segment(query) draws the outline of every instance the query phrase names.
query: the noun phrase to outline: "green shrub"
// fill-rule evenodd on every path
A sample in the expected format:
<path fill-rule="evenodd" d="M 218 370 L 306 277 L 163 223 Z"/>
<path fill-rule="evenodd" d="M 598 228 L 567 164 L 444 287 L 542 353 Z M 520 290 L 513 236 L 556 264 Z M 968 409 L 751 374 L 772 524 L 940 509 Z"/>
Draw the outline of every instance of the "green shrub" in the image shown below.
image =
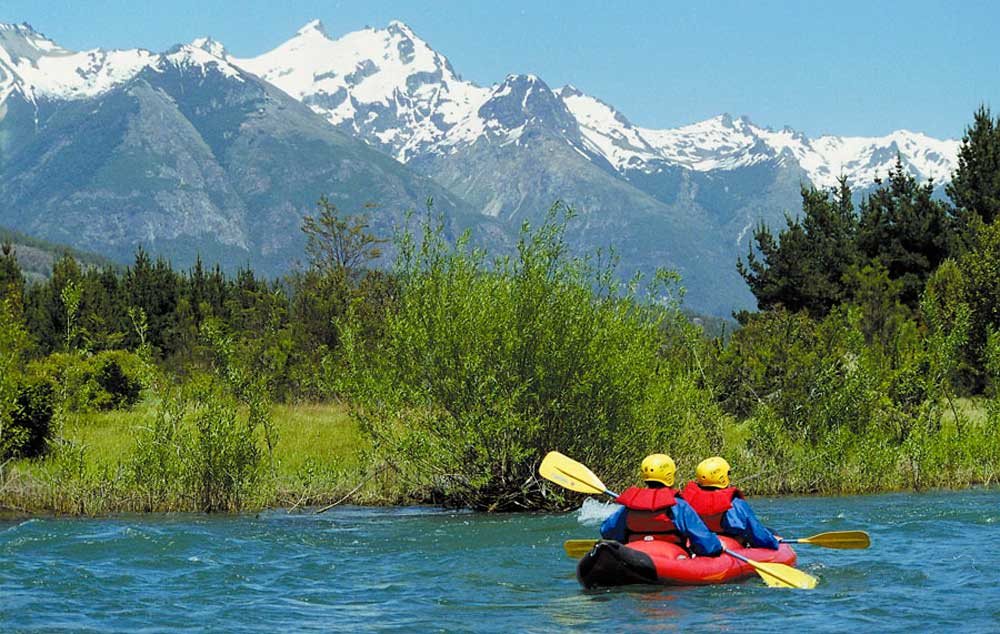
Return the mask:
<path fill-rule="evenodd" d="M 52 432 L 52 423 L 55 401 L 55 394 L 51 382 L 41 377 L 22 377 L 18 382 L 15 402 L 10 418 L 4 426 L 2 443 L 0 443 L 0 459 L 8 457 L 24 457 L 29 458 L 41 456 L 47 451 Z"/>
<path fill-rule="evenodd" d="M 101 389 L 108 398 L 103 401 L 106 405 L 100 409 L 129 409 L 138 402 L 142 390 L 140 362 L 136 355 L 123 351 L 105 351 L 94 356 L 91 362 L 95 370 L 95 380 Z"/>
<path fill-rule="evenodd" d="M 152 425 L 138 431 L 136 452 L 130 464 L 131 481 L 140 493 L 144 510 L 166 510 L 191 507 L 191 500 L 204 512 L 242 510 L 260 480 L 262 455 L 257 424 L 253 417 L 241 415 L 239 405 L 222 381 L 208 377 L 199 376 L 191 379 L 187 384 L 164 395 Z"/>
<path fill-rule="evenodd" d="M 237 403 L 219 387 L 206 383 L 194 384 L 191 399 L 190 430 L 193 441 L 185 458 L 185 477 L 188 489 L 195 494 L 203 511 L 239 510 L 258 479 L 262 453 L 256 441 L 253 421 L 237 416 Z"/>
<path fill-rule="evenodd" d="M 563 240 L 566 218 L 555 207 L 544 224 L 536 229 L 523 228 L 516 257 L 487 262 L 484 254 L 469 248 L 466 236 L 453 247 L 444 241 L 440 227 L 425 226 L 419 246 L 408 233 L 399 238 L 398 299 L 386 316 L 383 334 L 374 341 L 363 338 L 363 325 L 349 319 L 343 326 L 345 377 L 343 388 L 351 398 L 360 426 L 372 438 L 378 473 L 389 473 L 404 497 L 495 510 L 552 506 L 562 498 L 537 478 L 537 465 L 548 450 L 559 450 L 589 465 L 613 486 L 632 483 L 643 452 L 705 446 L 710 436 L 698 431 L 717 426 L 720 413 L 684 365 L 660 355 L 664 340 L 661 325 L 686 323 L 676 307 L 642 300 L 635 284 L 620 288 L 608 267 L 598 269 L 590 260 L 570 257 Z M 671 289 L 660 285 L 658 297 Z"/>
<path fill-rule="evenodd" d="M 69 411 L 87 411 L 129 408 L 138 401 L 142 386 L 140 378 L 142 374 L 141 360 L 134 354 L 124 351 L 104 351 L 88 357 L 77 353 L 55 353 L 29 364 L 28 372 L 46 378 L 56 385 L 63 406 Z"/>

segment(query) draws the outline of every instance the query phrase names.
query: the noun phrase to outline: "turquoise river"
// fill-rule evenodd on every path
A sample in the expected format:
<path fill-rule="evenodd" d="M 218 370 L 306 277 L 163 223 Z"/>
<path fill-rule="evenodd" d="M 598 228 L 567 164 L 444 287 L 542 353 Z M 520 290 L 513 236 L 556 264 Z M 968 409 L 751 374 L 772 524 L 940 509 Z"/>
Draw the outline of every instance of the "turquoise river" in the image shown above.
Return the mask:
<path fill-rule="evenodd" d="M 590 500 L 574 513 L 491 515 L 426 508 L 336 508 L 324 514 L 273 511 L 241 516 L 168 515 L 118 516 L 95 519 L 40 518 L 0 522 L 0 633 L 23 632 L 607 632 L 1000 632 L 1000 490 L 973 491 L 845 497 L 756 498 L 752 503 L 765 523 L 787 536 L 805 536 L 829 530 L 863 529 L 870 532 L 874 545 L 863 552 L 798 546 L 801 567 L 821 580 L 816 591 L 770 589 L 757 579 L 724 586 L 680 588 L 647 587 L 594 592 L 582 591 L 575 578 L 575 563 L 563 554 L 564 539 L 593 537 L 607 506 Z"/>

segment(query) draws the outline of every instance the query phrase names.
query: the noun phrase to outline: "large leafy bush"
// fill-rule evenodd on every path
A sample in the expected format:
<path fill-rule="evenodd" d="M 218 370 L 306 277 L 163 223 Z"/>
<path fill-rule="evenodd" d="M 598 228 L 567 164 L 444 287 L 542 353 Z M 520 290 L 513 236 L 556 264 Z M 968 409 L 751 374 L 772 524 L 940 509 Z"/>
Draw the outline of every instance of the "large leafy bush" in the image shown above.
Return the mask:
<path fill-rule="evenodd" d="M 567 215 L 557 205 L 540 228 L 523 227 L 515 256 L 489 262 L 463 238 L 453 247 L 446 242 L 440 226 L 425 225 L 419 245 L 410 233 L 401 236 L 396 274 L 401 289 L 395 309 L 386 318 L 383 336 L 368 341 L 355 321 L 344 323 L 346 387 L 363 428 L 373 438 L 379 474 L 393 474 L 393 483 L 410 497 L 495 510 L 552 505 L 551 493 L 537 478 L 537 465 L 547 450 L 559 450 L 587 463 L 611 483 L 633 482 L 639 458 L 651 450 L 681 453 L 703 449 L 710 439 L 698 431 L 717 426 L 718 413 L 705 392 L 697 390 L 688 369 L 660 354 L 665 332 L 686 325 L 674 303 L 662 301 L 669 286 L 659 286 L 657 303 L 638 296 L 638 283 L 618 286 L 610 265 L 568 255 L 563 239 Z"/>

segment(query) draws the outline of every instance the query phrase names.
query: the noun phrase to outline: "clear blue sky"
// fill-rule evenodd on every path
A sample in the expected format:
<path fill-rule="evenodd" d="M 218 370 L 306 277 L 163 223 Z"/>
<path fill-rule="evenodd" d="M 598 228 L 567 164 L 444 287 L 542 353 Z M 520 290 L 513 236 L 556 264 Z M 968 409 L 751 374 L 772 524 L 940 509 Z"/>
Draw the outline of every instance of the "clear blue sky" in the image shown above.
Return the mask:
<path fill-rule="evenodd" d="M 569 83 L 618 107 L 632 122 L 649 127 L 673 127 L 726 112 L 747 115 L 758 124 L 779 128 L 786 125 L 810 134 L 879 135 L 901 128 L 922 131 L 937 137 L 959 137 L 981 101 L 1000 111 L 1000 3 L 975 0 L 888 2 L 867 1 L 643 2 L 552 1 L 546 2 L 448 0 L 424 2 L 286 0 L 275 1 L 165 0 L 154 3 L 119 0 L 0 0 L 0 22 L 28 22 L 69 49 L 141 47 L 159 51 L 202 35 L 212 35 L 237 56 L 257 55 L 283 42 L 308 20 L 320 17 L 332 37 L 367 26 L 384 27 L 392 18 L 404 21 L 451 61 L 457 72 L 481 85 L 491 85 L 510 73 L 535 73 L 554 87 Z"/>

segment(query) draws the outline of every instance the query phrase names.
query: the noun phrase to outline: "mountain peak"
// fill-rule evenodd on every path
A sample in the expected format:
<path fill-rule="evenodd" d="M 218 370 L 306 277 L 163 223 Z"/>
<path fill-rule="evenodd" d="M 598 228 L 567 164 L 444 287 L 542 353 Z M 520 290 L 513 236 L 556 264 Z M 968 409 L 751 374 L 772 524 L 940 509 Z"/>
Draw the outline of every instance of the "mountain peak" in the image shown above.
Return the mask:
<path fill-rule="evenodd" d="M 12 58 L 12 62 L 17 63 L 17 58 L 25 58 L 34 63 L 43 55 L 52 54 L 60 55 L 70 53 L 27 23 L 17 24 L 0 23 L 0 50 L 5 50 Z"/>
<path fill-rule="evenodd" d="M 29 23 L 25 22 L 18 24 L 0 22 L 0 31 L 15 31 L 23 33 L 37 33 Z"/>
<path fill-rule="evenodd" d="M 223 44 L 208 36 L 196 38 L 189 45 L 195 48 L 200 49 L 212 55 L 221 59 L 226 59 L 228 56 L 228 52 Z"/>
<path fill-rule="evenodd" d="M 478 115 L 488 126 L 501 131 L 511 131 L 529 124 L 563 134 L 573 134 L 577 124 L 563 102 L 547 85 L 544 81 L 532 74 L 512 74 L 507 76 L 503 82 L 493 88 L 488 100 L 479 108 Z"/>
<path fill-rule="evenodd" d="M 324 26 L 323 22 L 319 19 L 313 19 L 298 30 L 296 35 L 303 36 L 320 36 L 326 39 L 330 39 Z"/>
<path fill-rule="evenodd" d="M 571 84 L 567 84 L 555 92 L 561 97 L 577 97 L 582 96 L 585 94 L 577 88 Z"/>
<path fill-rule="evenodd" d="M 539 83 L 545 84 L 540 78 L 533 74 L 519 74 L 513 73 L 507 75 L 503 83 L 516 84 L 527 84 L 529 85 Z"/>
<path fill-rule="evenodd" d="M 43 34 L 35 29 L 32 25 L 27 22 L 23 22 L 18 24 L 12 23 L 4 23 L 0 22 L 0 38 L 3 32 L 14 33 L 24 37 L 31 37 L 40 38 L 46 40 L 50 39 Z"/>
<path fill-rule="evenodd" d="M 233 79 L 242 83 L 244 80 L 238 69 L 227 61 L 224 48 L 217 42 L 211 40 L 207 42 L 208 46 L 201 46 L 196 43 L 206 38 L 198 38 L 192 44 L 178 45 L 163 55 L 162 59 L 180 68 L 191 69 L 198 69 L 204 76 L 211 67 L 226 77 Z M 212 50 L 211 44 L 215 44 L 216 52 Z M 155 66 L 162 68 L 162 61 Z"/>
<path fill-rule="evenodd" d="M 387 26 L 387 30 L 391 33 L 414 39 L 418 39 L 413 30 L 408 25 L 401 21 L 397 20 L 391 20 Z"/>

